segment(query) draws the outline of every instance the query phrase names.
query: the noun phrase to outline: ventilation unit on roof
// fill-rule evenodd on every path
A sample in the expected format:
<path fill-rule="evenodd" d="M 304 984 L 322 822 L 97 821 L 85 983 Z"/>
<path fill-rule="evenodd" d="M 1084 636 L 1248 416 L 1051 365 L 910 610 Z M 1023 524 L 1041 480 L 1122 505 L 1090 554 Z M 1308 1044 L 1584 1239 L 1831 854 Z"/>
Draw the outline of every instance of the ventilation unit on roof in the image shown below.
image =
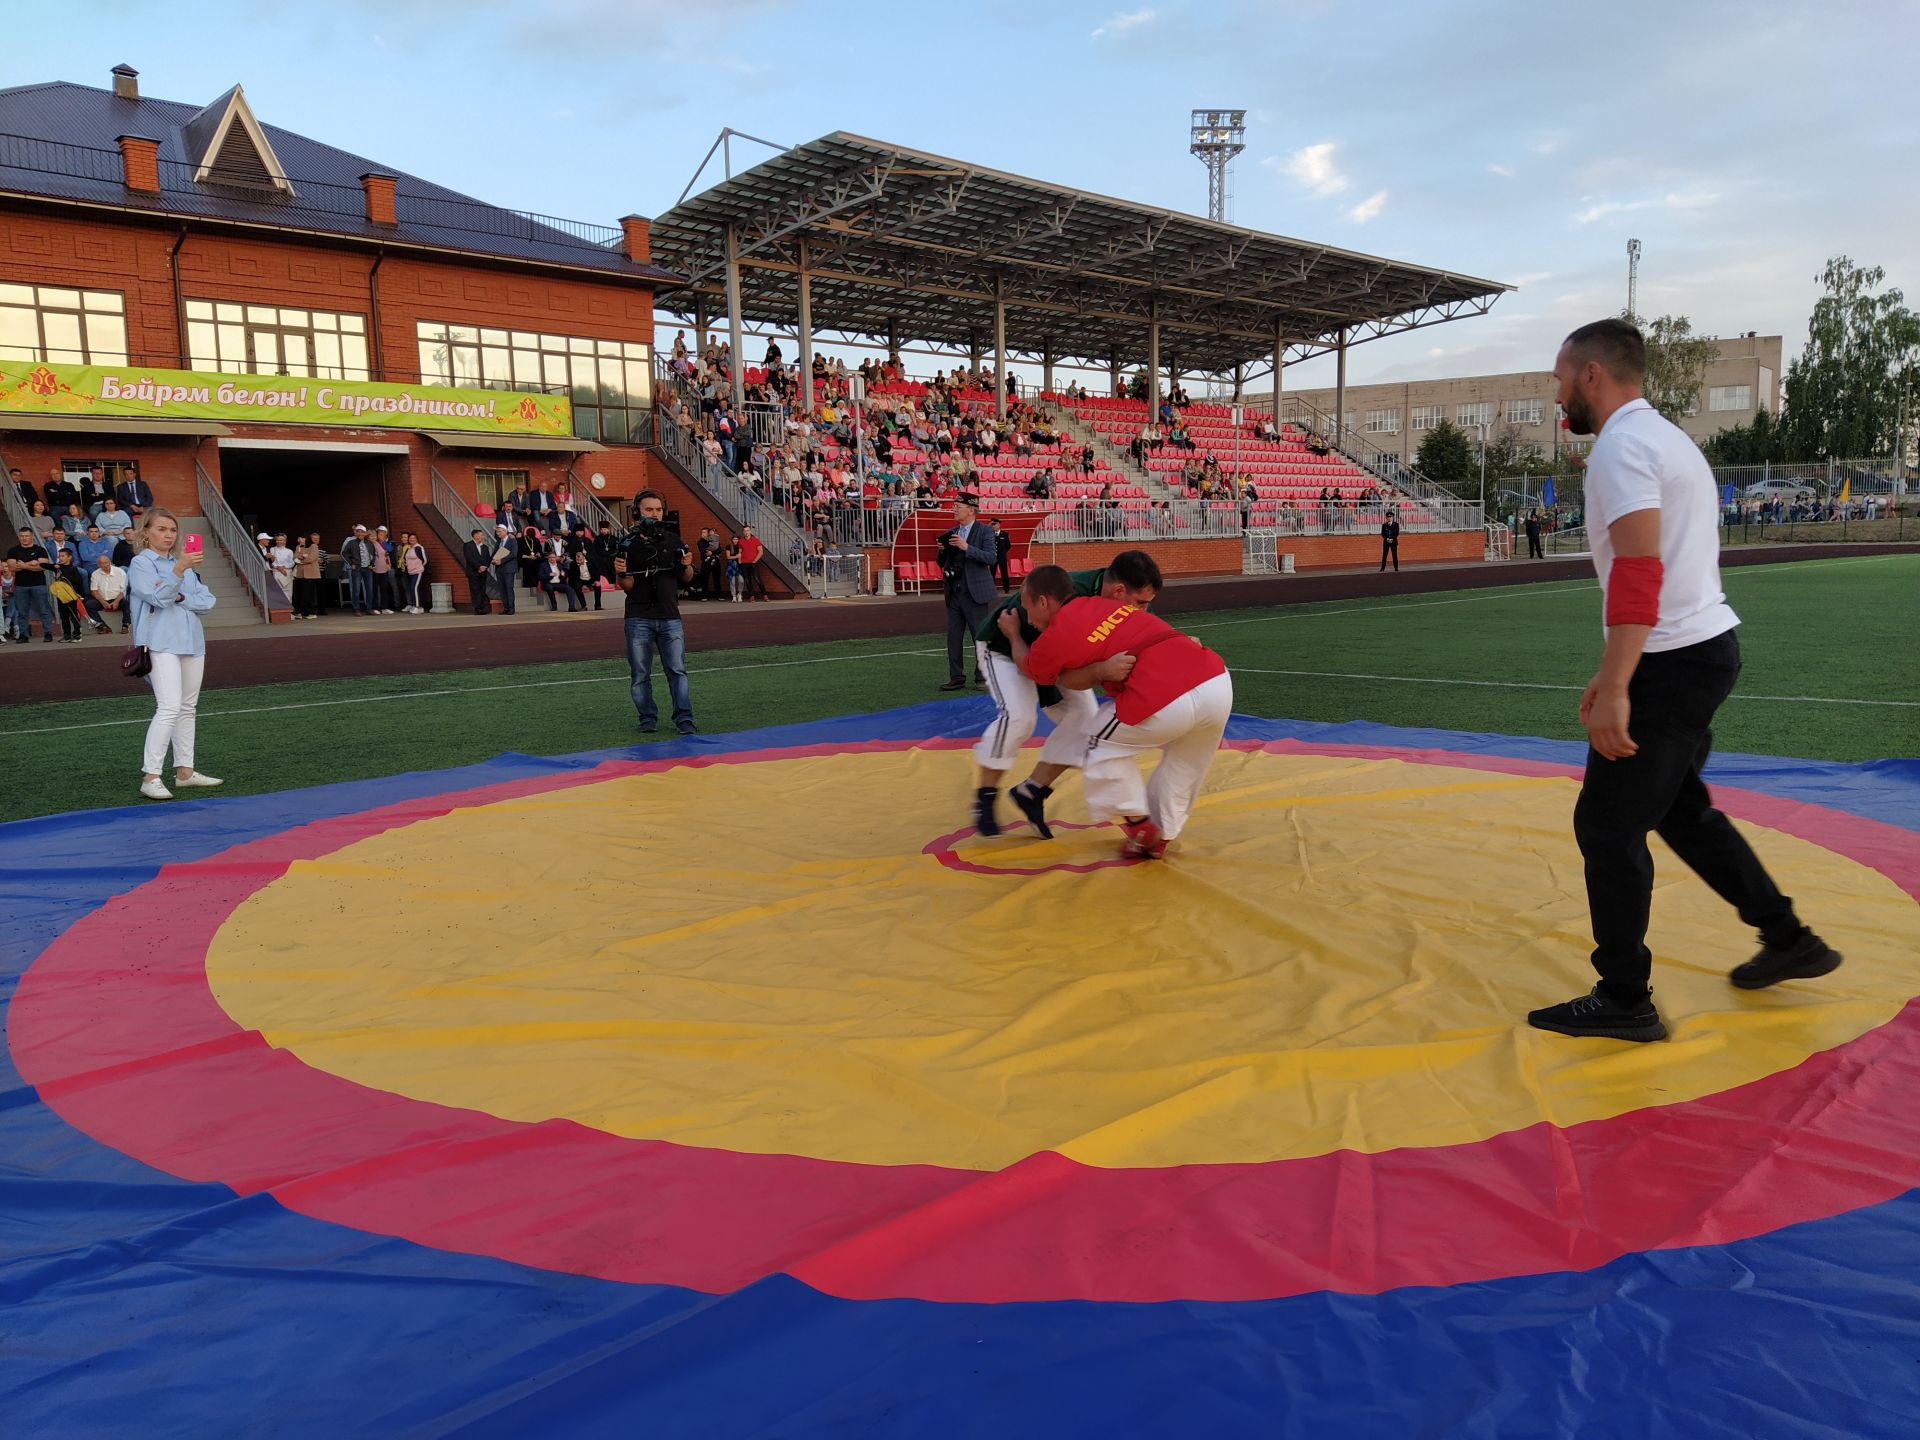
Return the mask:
<path fill-rule="evenodd" d="M 188 161 L 194 165 L 194 183 L 256 197 L 275 196 L 291 198 L 295 193 L 267 137 L 253 115 L 239 84 L 197 114 L 182 127 L 181 134 Z"/>

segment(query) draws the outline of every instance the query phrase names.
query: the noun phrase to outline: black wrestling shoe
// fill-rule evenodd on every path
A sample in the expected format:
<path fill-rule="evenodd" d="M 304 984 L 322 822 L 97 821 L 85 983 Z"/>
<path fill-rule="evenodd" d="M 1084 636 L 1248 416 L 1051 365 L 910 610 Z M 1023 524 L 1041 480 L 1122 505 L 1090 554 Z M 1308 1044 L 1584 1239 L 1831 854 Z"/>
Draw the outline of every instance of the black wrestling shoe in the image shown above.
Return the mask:
<path fill-rule="evenodd" d="M 1668 1033 L 1650 996 L 1634 1007 L 1621 1006 L 1604 995 L 1597 984 L 1590 993 L 1564 1003 L 1529 1012 L 1528 1023 L 1535 1028 L 1570 1036 L 1604 1038 L 1638 1042 L 1665 1040 Z"/>
<path fill-rule="evenodd" d="M 1014 786 L 1009 792 L 1010 798 L 1042 839 L 1053 839 L 1053 833 L 1045 818 L 1045 801 L 1051 794 L 1051 786 L 1043 789 L 1034 785 L 1028 780 Z"/>
<path fill-rule="evenodd" d="M 994 788 L 982 788 L 977 790 L 974 808 L 975 826 L 978 834 L 984 837 L 998 836 L 1002 831 L 995 812 L 998 793 Z"/>
<path fill-rule="evenodd" d="M 1750 960 L 1734 968 L 1728 977 L 1736 987 L 1751 990 L 1762 989 L 1788 979 L 1813 978 L 1831 973 L 1841 965 L 1843 957 L 1809 929 L 1794 944 L 1784 947 L 1766 945 Z"/>

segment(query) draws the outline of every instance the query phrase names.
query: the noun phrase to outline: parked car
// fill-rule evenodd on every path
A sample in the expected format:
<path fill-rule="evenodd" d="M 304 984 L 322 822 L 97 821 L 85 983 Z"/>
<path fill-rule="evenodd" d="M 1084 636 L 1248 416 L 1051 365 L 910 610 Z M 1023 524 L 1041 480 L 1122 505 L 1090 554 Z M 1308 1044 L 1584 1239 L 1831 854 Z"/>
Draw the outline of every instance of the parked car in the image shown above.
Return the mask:
<path fill-rule="evenodd" d="M 1770 478 L 1756 483 L 1740 492 L 1740 498 L 1749 501 L 1771 501 L 1777 499 L 1789 501 L 1813 499 L 1815 492 L 1812 486 L 1796 480 Z"/>

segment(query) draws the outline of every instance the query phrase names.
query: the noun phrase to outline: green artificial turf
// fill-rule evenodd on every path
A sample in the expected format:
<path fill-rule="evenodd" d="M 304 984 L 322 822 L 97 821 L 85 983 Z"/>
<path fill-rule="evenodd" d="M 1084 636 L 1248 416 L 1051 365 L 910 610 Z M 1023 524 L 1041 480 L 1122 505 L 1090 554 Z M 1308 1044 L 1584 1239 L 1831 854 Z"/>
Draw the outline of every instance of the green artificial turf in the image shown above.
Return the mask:
<path fill-rule="evenodd" d="M 1600 648 L 1598 590 L 1589 580 L 1184 616 L 1178 622 L 1221 651 L 1233 669 L 1238 711 L 1303 720 L 1352 720 L 1575 739 L 1578 689 L 1592 673 Z M 458 765 L 510 751 L 557 755 L 639 742 L 621 655 L 603 661 L 223 689 L 203 697 L 197 750 L 205 768 L 228 779 L 224 794 L 254 793 Z M 1721 710 L 1715 745 L 1727 750 L 1844 760 L 1920 755 L 1920 708 L 1817 703 L 1818 699 L 1920 700 L 1920 556 L 1853 557 L 1726 570 L 1728 599 L 1741 615 L 1746 668 L 1735 697 Z M 945 675 L 942 638 L 932 636 L 691 654 L 696 718 L 709 734 L 931 701 Z M 114 699 L 0 708 L 0 737 L 10 778 L 0 819 L 137 802 L 137 747 L 152 701 L 135 690 Z M 654 682 L 665 719 L 665 685 Z"/>

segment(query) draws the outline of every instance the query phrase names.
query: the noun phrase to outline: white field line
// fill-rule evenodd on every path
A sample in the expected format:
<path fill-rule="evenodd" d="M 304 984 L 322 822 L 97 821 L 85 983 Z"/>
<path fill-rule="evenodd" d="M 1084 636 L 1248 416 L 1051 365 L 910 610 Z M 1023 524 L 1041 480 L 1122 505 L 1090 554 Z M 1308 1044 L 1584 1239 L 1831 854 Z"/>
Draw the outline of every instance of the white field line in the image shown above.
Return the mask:
<path fill-rule="evenodd" d="M 1306 619 L 1556 595 L 1597 589 L 1596 582 L 1578 582 L 1547 589 L 1532 587 L 1499 587 L 1456 598 L 1323 609 L 1306 607 L 1263 616 L 1210 622 L 1183 627 L 1195 631 L 1288 619 Z M 461 687 L 202 712 L 206 719 L 520 690 L 629 682 L 626 676 L 610 675 L 558 680 Z M 1243 673 L 1287 675 L 1309 678 L 1367 679 L 1386 682 L 1561 690 L 1582 688 L 1541 684 L 1287 670 L 1263 670 L 1234 666 Z M 939 655 L 942 649 L 919 649 L 689 669 L 689 676 L 773 668 L 854 663 L 868 659 Z M 0 731 L 0 739 L 147 724 L 150 716 L 126 719 Z M 1736 696 L 1732 699 L 1906 707 L 1920 706 L 1920 702 L 1820 697 Z M 1896 554 L 1798 562 L 1778 567 L 1780 572 L 1906 558 Z M 1745 576 L 1771 572 L 1743 570 Z"/>

